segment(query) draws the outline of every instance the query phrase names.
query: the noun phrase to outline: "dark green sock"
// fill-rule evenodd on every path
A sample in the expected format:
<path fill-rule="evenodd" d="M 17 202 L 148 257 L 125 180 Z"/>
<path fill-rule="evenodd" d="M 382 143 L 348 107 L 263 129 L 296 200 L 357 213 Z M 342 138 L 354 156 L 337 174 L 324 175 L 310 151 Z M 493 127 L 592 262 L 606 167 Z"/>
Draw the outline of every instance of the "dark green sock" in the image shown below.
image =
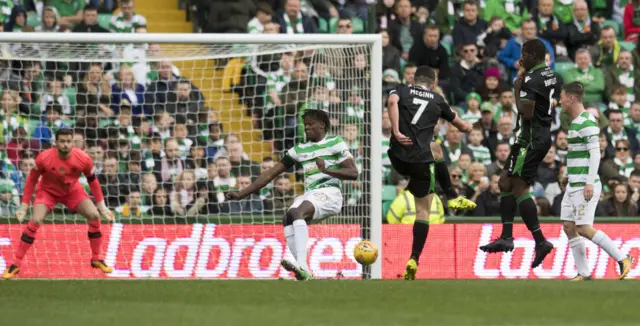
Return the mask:
<path fill-rule="evenodd" d="M 520 213 L 524 222 L 534 238 L 536 244 L 543 242 L 546 240 L 541 230 L 537 214 L 537 207 L 532 197 L 531 193 L 518 197 L 516 201 L 520 210 Z"/>
<path fill-rule="evenodd" d="M 428 221 L 416 220 L 413 226 L 413 240 L 411 258 L 418 262 L 421 254 L 425 245 L 428 233 L 429 227 Z"/>
<path fill-rule="evenodd" d="M 500 211 L 502 226 L 502 231 L 501 238 L 512 238 L 513 226 L 513 222 L 515 217 L 516 205 L 516 200 L 512 192 L 501 192 L 500 197 Z"/>

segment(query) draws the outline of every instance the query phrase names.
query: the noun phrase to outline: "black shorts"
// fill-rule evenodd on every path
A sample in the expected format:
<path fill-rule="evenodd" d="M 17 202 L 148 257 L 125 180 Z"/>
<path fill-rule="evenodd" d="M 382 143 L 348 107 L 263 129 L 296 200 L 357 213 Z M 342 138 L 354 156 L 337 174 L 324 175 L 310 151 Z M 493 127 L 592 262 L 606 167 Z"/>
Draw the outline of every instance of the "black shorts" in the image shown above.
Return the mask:
<path fill-rule="evenodd" d="M 511 147 L 511 151 L 504 168 L 508 171 L 508 176 L 514 176 L 522 178 L 527 184 L 532 185 L 536 176 L 538 168 L 551 147 L 551 143 L 537 144 L 529 144 L 527 145 L 515 144 Z"/>
<path fill-rule="evenodd" d="M 399 159 L 389 153 L 389 158 L 394 169 L 400 174 L 409 178 L 409 182 L 407 188 L 415 197 L 422 198 L 435 191 L 435 168 L 433 162 L 416 163 L 406 162 Z"/>

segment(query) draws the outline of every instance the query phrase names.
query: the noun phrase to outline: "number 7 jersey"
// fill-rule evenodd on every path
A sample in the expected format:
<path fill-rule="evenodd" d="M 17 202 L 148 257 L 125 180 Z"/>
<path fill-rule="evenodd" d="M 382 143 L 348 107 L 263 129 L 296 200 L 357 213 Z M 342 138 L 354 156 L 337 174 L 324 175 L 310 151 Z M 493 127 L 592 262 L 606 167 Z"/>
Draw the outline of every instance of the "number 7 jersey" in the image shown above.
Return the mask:
<path fill-rule="evenodd" d="M 412 139 L 413 144 L 410 146 L 402 146 L 393 136 L 391 139 L 389 153 L 401 161 L 412 163 L 425 163 L 433 162 L 433 156 L 430 150 L 430 144 L 433 140 L 433 136 L 434 128 L 440 118 L 444 119 L 450 122 L 454 120 L 456 114 L 446 102 L 442 96 L 425 88 L 410 85 L 408 86 L 401 84 L 391 91 L 389 95 L 397 94 L 399 98 L 398 105 L 399 122 L 398 125 L 400 133 Z"/>
<path fill-rule="evenodd" d="M 521 102 L 528 101 L 534 101 L 535 105 L 533 117 L 529 122 L 520 117 L 520 127 L 517 134 L 517 141 L 522 145 L 526 145 L 535 142 L 545 142 L 550 140 L 550 130 L 553 119 L 554 109 L 553 104 L 555 95 L 560 95 L 557 89 L 557 83 L 556 76 L 552 69 L 546 66 L 546 64 L 539 64 L 526 73 L 520 89 L 520 94 L 515 95 L 520 97 Z"/>

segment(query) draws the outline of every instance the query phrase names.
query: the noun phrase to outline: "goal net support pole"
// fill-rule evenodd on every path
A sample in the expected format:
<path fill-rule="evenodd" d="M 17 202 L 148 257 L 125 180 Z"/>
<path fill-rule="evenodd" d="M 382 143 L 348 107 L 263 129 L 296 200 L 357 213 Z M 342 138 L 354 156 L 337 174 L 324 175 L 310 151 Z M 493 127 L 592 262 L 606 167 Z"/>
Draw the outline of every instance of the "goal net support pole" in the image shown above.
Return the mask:
<path fill-rule="evenodd" d="M 367 99 L 369 112 L 365 112 L 364 128 L 369 128 L 369 136 L 364 138 L 368 150 L 368 162 L 363 165 L 369 169 L 366 180 L 360 180 L 370 190 L 364 195 L 369 197 L 365 202 L 367 215 L 362 223 L 362 237 L 370 240 L 378 246 L 379 256 L 375 264 L 364 268 L 362 276 L 380 280 L 382 276 L 383 249 L 382 244 L 382 205 L 381 201 L 382 169 L 382 98 L 382 41 L 380 35 L 321 35 L 309 34 L 299 35 L 265 34 L 258 35 L 250 34 L 98 34 L 73 33 L 1 33 L 0 38 L 0 45 L 23 44 L 31 44 L 53 51 L 59 46 L 66 45 L 66 57 L 39 57 L 31 55 L 26 58 L 14 55 L 10 60 L 25 60 L 99 62 L 101 58 L 90 57 L 92 52 L 83 51 L 91 44 L 122 44 L 175 44 L 180 45 L 187 44 L 195 46 L 183 51 L 182 55 L 165 58 L 169 60 L 197 60 L 215 58 L 234 58 L 255 55 L 251 50 L 239 53 L 232 50 L 237 45 L 279 45 L 296 44 L 301 48 L 328 45 L 336 47 L 345 46 L 365 46 L 368 52 L 370 93 Z M 211 51 L 212 47 L 218 45 L 221 51 Z M 113 61 L 126 61 L 123 57 Z M 11 232 L 17 232 L 19 228 L 13 228 Z"/>

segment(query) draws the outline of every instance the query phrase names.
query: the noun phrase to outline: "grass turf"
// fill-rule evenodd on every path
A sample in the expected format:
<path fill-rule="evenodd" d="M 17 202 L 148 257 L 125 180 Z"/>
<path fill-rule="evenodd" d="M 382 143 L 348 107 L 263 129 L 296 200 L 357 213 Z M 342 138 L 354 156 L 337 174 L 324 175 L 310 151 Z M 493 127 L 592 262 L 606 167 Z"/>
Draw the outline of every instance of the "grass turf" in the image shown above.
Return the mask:
<path fill-rule="evenodd" d="M 116 280 L 94 281 L 66 280 L 55 281 L 33 280 L 0 281 L 0 319 L 3 325 L 91 326 L 104 325 L 303 325 L 459 325 L 637 325 L 637 296 L 640 291 L 640 282 L 628 281 L 595 281 L 591 282 L 490 280 L 460 281 L 438 280 L 406 282 L 402 281 L 244 281 L 158 281 L 148 280 L 120 281 Z"/>

